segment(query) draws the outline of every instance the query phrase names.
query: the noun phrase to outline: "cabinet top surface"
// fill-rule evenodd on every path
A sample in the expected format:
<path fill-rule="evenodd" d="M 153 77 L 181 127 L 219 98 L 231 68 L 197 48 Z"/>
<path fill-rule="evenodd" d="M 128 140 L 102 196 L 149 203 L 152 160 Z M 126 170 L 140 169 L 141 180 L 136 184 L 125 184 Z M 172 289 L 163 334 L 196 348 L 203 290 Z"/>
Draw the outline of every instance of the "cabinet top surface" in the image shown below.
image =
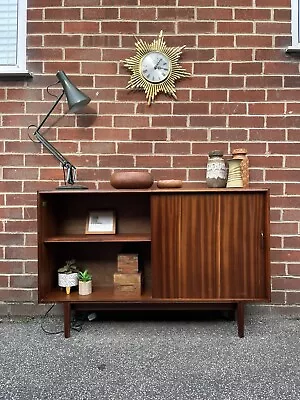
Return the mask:
<path fill-rule="evenodd" d="M 55 194 L 59 195 L 74 194 L 90 194 L 113 193 L 147 193 L 151 194 L 170 193 L 246 193 L 265 192 L 269 192 L 268 188 L 210 188 L 195 186 L 186 186 L 188 187 L 176 188 L 170 188 L 162 189 L 155 187 L 148 189 L 114 189 L 114 188 L 94 190 L 95 189 L 79 190 L 70 189 L 58 190 L 57 189 L 51 190 L 41 190 L 37 192 L 40 194 Z"/>

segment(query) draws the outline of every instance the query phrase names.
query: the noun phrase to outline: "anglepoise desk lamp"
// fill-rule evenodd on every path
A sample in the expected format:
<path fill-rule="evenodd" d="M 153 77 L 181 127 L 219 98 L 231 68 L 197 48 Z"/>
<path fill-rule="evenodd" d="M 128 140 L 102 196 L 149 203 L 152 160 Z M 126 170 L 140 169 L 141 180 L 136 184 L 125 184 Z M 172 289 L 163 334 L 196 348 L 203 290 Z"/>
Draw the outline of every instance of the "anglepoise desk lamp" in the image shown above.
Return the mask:
<path fill-rule="evenodd" d="M 56 189 L 87 189 L 85 186 L 74 185 L 76 178 L 76 168 L 40 133 L 40 130 L 43 126 L 53 111 L 64 95 L 66 96 L 68 104 L 69 112 L 77 112 L 89 103 L 91 99 L 77 88 L 69 79 L 63 71 L 58 71 L 56 75 L 58 79 L 57 83 L 60 82 L 63 88 L 62 92 L 57 98 L 57 99 L 47 114 L 38 126 L 33 134 L 34 138 L 42 144 L 61 164 L 64 172 L 65 185 L 59 187 Z"/>

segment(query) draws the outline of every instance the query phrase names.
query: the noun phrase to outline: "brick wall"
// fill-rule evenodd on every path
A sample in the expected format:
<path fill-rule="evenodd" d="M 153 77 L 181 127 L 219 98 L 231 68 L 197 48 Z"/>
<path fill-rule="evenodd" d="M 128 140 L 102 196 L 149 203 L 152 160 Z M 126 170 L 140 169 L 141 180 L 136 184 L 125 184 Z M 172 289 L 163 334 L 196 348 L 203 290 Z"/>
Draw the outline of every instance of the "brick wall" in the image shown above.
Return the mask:
<path fill-rule="evenodd" d="M 46 91 L 47 85 L 56 82 L 55 72 L 60 69 L 64 70 L 75 83 L 92 98 L 86 115 L 69 115 L 62 118 L 63 106 L 59 106 L 53 115 L 46 135 L 78 168 L 78 181 L 92 188 L 104 188 L 113 170 L 138 168 L 150 170 L 156 178 L 173 178 L 204 183 L 207 154 L 212 149 L 222 149 L 226 155 L 234 148 L 242 146 L 248 149 L 251 167 L 250 176 L 252 186 L 262 186 L 271 188 L 272 278 L 273 305 L 300 305 L 300 184 L 300 130 L 300 83 L 298 59 L 284 53 L 290 42 L 290 0 L 28 0 L 28 66 L 33 75 L 33 80 L 0 80 L 0 210 L 1 222 L 0 245 L 0 314 L 34 312 L 37 299 L 36 194 L 37 189 L 52 189 L 62 182 L 62 170 L 53 156 L 28 137 L 28 125 L 38 123 L 43 115 L 49 111 L 54 99 Z M 148 108 L 143 93 L 132 93 L 125 89 L 130 75 L 120 60 L 135 55 L 135 36 L 152 42 L 161 29 L 169 46 L 186 46 L 181 59 L 182 66 L 192 73 L 191 78 L 181 80 L 177 85 L 178 100 L 174 101 L 160 94 L 155 104 Z"/>

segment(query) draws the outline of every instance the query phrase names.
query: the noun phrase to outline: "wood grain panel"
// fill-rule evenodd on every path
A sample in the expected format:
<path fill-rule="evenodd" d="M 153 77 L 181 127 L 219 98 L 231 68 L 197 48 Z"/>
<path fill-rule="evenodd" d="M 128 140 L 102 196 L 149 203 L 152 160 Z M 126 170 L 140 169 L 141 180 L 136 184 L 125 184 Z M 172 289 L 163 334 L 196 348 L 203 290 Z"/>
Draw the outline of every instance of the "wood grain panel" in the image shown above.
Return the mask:
<path fill-rule="evenodd" d="M 151 244 L 152 282 L 152 294 L 154 298 L 177 298 L 179 295 L 179 275 L 180 255 L 179 248 L 181 245 L 181 233 L 180 229 L 181 223 L 181 200 L 182 196 L 177 194 L 165 194 L 161 195 L 151 195 Z"/>
<path fill-rule="evenodd" d="M 179 297 L 184 298 L 216 298 L 218 290 L 218 266 L 217 249 L 218 245 L 219 203 L 218 196 L 211 194 L 202 194 L 201 196 L 195 194 L 191 195 L 182 195 L 182 202 L 181 242 L 180 251 L 179 280 Z"/>
<path fill-rule="evenodd" d="M 231 193 L 220 196 L 220 206 L 221 210 L 220 219 L 220 258 L 221 262 L 220 267 L 220 298 L 245 298 L 249 299 L 262 298 L 267 298 L 266 287 L 266 273 L 264 251 L 262 240 L 266 234 L 264 221 L 265 219 L 264 194 L 259 193 L 245 194 L 242 193 L 236 194 Z"/>

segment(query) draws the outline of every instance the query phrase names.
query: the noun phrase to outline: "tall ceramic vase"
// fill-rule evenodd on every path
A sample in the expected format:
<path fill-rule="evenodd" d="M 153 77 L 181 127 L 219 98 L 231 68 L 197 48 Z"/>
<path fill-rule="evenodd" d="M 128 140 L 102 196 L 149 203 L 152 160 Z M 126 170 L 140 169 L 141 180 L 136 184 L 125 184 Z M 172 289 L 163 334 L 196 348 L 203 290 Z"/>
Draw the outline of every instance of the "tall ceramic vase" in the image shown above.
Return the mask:
<path fill-rule="evenodd" d="M 243 185 L 244 188 L 247 188 L 249 185 L 249 160 L 247 154 L 247 150 L 244 148 L 233 149 L 232 154 L 234 159 L 240 159 L 241 161 L 241 170 Z"/>
<path fill-rule="evenodd" d="M 228 176 L 226 188 L 240 187 L 243 187 L 243 183 L 241 171 L 241 159 L 236 159 L 232 158 L 227 160 L 228 164 Z"/>
<path fill-rule="evenodd" d="M 207 163 L 206 178 L 207 186 L 213 188 L 226 187 L 227 177 L 227 170 L 225 162 L 223 158 L 223 151 L 214 150 L 214 151 L 209 152 L 209 158 Z"/>

